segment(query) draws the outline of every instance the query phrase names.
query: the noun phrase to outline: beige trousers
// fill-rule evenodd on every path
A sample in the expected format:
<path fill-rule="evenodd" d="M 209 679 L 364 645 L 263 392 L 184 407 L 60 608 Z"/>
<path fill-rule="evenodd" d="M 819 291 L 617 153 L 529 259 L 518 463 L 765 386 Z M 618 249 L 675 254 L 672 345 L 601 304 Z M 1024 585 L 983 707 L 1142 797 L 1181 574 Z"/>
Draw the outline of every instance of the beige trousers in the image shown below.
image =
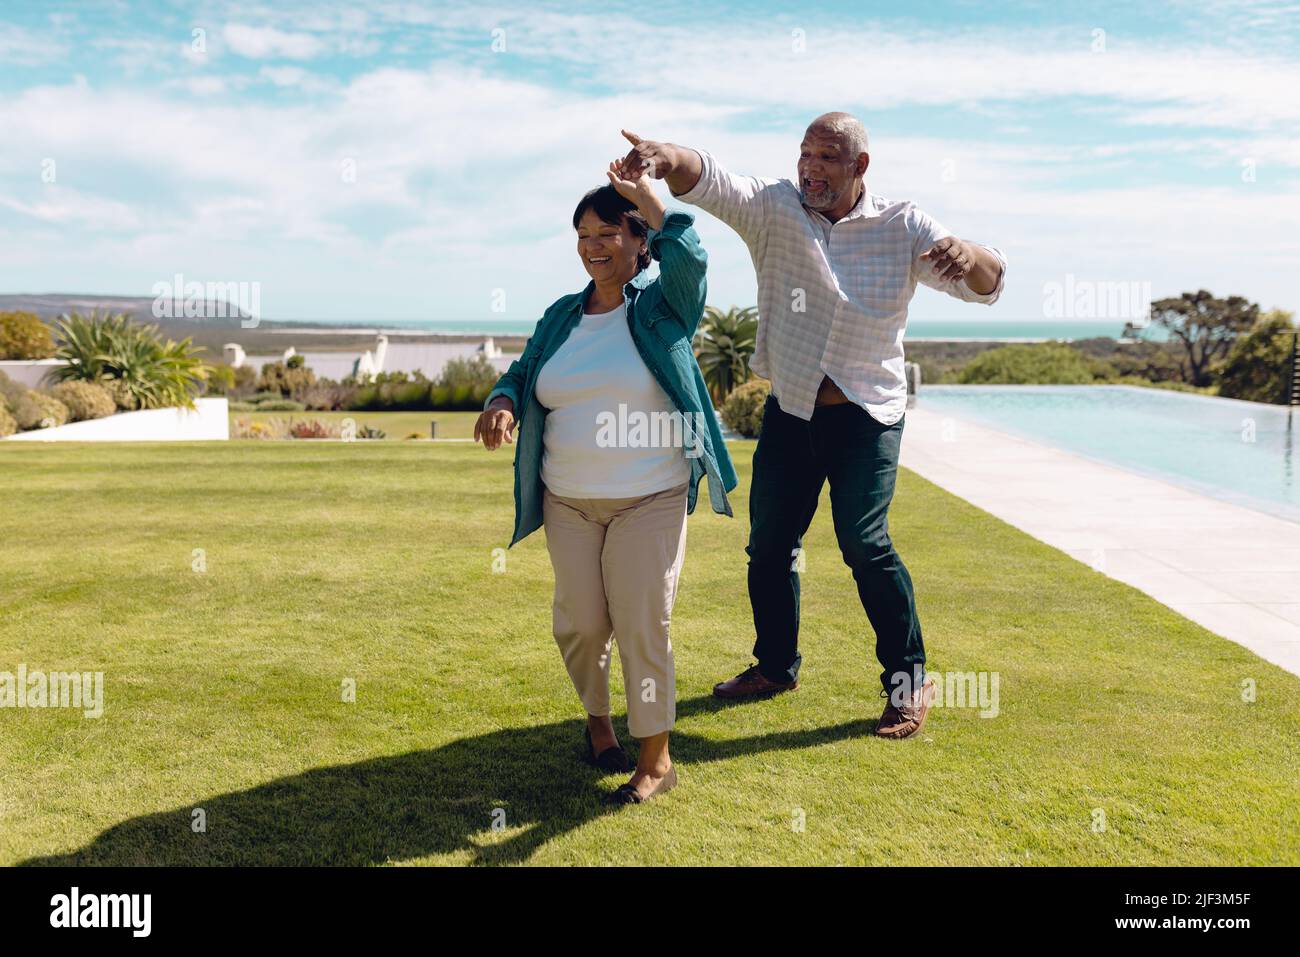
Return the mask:
<path fill-rule="evenodd" d="M 617 641 L 624 677 L 629 733 L 640 740 L 669 730 L 675 721 L 675 677 L 669 625 L 685 549 L 687 485 L 644 496 L 615 499 L 581 499 L 558 497 L 546 489 L 543 504 L 544 529 L 555 576 L 552 629 L 568 672 L 587 713 L 598 717 L 610 714 L 609 677 L 611 638 Z"/>

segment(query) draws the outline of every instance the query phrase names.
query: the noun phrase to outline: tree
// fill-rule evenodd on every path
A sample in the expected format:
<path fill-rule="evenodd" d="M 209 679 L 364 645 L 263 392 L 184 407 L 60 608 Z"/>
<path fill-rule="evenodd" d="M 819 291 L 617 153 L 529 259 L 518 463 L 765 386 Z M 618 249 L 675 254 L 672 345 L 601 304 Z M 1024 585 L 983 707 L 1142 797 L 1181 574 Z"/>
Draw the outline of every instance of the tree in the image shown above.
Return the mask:
<path fill-rule="evenodd" d="M 20 311 L 0 312 L 0 359 L 28 360 L 49 358 L 54 355 L 55 348 L 49 327 L 34 313 Z"/>
<path fill-rule="evenodd" d="M 1219 393 L 1224 396 L 1252 401 L 1285 404 L 1289 399 L 1293 337 L 1292 314 L 1278 310 L 1263 315 L 1248 334 L 1237 339 L 1224 362 L 1219 378 Z"/>
<path fill-rule="evenodd" d="M 1184 382 L 1199 387 L 1211 385 L 1216 368 L 1225 359 L 1235 340 L 1253 327 L 1259 316 L 1259 306 L 1238 295 L 1219 300 L 1205 289 L 1194 293 L 1184 293 L 1181 297 L 1158 300 L 1151 305 L 1151 322 L 1167 330 L 1172 340 L 1181 346 L 1180 369 Z"/>
<path fill-rule="evenodd" d="M 706 307 L 696 338 L 695 351 L 706 385 L 715 404 L 722 402 L 733 389 L 749 380 L 752 374 L 748 365 L 756 344 L 758 316 L 756 307 L 741 308 L 733 307 L 724 312 L 714 307 Z"/>

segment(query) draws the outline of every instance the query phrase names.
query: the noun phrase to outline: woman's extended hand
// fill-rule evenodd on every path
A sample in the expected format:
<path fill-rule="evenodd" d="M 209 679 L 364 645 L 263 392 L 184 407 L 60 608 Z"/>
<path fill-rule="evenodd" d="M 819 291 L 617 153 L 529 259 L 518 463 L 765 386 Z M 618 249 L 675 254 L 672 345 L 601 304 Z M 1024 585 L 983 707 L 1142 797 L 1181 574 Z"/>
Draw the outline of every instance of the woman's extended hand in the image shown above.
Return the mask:
<path fill-rule="evenodd" d="M 476 421 L 474 429 L 474 439 L 477 443 L 481 439 L 486 449 L 490 451 L 499 448 L 503 442 L 513 443 L 512 433 L 516 425 L 513 401 L 506 396 L 498 396 Z"/>
<path fill-rule="evenodd" d="M 635 204 L 652 229 L 660 229 L 666 207 L 653 188 L 653 180 L 648 171 L 643 170 L 634 177 L 624 179 L 622 160 L 618 159 L 611 162 L 607 171 L 608 178 L 618 193 L 631 202 Z"/>

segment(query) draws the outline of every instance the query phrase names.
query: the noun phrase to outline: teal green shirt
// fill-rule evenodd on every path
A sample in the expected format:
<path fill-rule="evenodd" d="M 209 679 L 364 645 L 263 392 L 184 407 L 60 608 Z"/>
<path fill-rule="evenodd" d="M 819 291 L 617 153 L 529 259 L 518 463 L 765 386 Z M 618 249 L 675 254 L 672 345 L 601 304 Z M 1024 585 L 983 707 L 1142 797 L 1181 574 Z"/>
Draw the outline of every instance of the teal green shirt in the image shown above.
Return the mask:
<path fill-rule="evenodd" d="M 642 272 L 624 287 L 626 314 L 634 344 L 647 367 L 686 424 L 691 476 L 688 485 L 688 513 L 695 509 L 700 479 L 707 477 L 710 502 L 714 512 L 733 515 L 726 493 L 737 486 L 737 476 L 721 434 L 711 400 L 691 347 L 705 305 L 707 256 L 693 227 L 693 215 L 676 211 L 666 213 L 660 230 L 650 230 L 646 242 L 653 258 L 660 262 L 660 275 L 652 281 Z M 581 320 L 585 303 L 595 284 L 591 281 L 582 292 L 561 297 L 546 310 L 520 356 L 501 377 L 485 402 L 485 406 L 501 394 L 512 399 L 519 428 L 514 466 L 515 527 L 511 546 L 543 525 L 541 465 L 545 416 L 549 413 L 535 397 L 535 385 L 541 369 Z"/>

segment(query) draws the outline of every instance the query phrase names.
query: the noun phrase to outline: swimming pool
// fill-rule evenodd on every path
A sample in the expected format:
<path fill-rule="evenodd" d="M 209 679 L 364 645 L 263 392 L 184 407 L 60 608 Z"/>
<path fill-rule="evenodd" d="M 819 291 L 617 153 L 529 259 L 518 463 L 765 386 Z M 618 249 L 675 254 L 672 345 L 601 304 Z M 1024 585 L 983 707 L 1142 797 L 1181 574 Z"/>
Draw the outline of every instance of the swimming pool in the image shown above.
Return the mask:
<path fill-rule="evenodd" d="M 1300 482 L 1296 473 L 1300 441 L 1300 409 L 1289 432 L 1286 407 L 1132 386 L 967 386 L 923 385 L 918 396 L 918 407 L 1038 441 L 1100 461 L 1170 481 L 1199 492 L 1300 522 Z"/>

